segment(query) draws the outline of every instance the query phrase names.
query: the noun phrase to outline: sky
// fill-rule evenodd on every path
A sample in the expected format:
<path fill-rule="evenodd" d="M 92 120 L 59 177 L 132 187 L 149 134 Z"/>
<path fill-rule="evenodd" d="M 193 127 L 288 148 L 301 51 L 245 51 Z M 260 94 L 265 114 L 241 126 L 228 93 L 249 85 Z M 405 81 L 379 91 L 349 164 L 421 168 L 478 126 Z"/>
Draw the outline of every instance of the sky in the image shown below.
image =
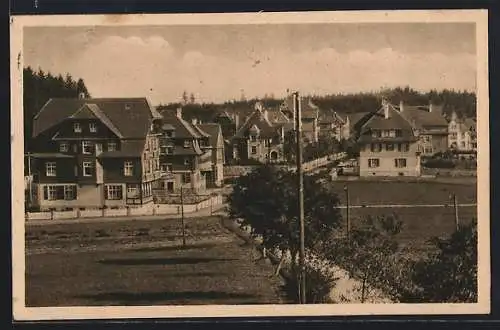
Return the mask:
<path fill-rule="evenodd" d="M 24 65 L 58 74 L 70 73 L 74 78 L 83 78 L 93 97 L 147 97 L 155 104 L 181 101 L 183 90 L 192 93 L 199 102 L 220 102 L 233 99 L 260 97 L 265 95 L 284 96 L 287 90 L 297 90 L 304 94 L 323 94 L 374 91 L 389 87 L 406 86 L 423 91 L 434 89 L 476 90 L 476 52 L 475 25 L 471 23 L 382 23 L 370 24 L 348 23 L 323 23 L 318 24 L 303 24 L 143 26 L 114 27 L 108 26 L 68 27 L 26 27 L 24 33 Z"/>

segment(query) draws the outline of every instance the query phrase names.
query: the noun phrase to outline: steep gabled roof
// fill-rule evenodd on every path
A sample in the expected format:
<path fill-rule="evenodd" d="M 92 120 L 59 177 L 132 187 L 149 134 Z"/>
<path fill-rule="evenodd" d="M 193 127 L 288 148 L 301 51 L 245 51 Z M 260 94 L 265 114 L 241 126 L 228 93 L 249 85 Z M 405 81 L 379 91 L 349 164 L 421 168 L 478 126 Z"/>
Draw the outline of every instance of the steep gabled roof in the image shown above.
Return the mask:
<path fill-rule="evenodd" d="M 209 124 L 199 124 L 198 127 L 205 132 L 210 136 L 210 144 L 213 146 L 217 146 L 219 135 L 222 137 L 222 132 L 221 128 L 219 124 L 207 123 Z"/>
<path fill-rule="evenodd" d="M 417 128 L 424 128 L 434 126 L 447 126 L 448 124 L 446 120 L 442 115 L 440 111 L 433 106 L 432 112 L 429 112 L 429 106 L 413 106 L 403 105 L 403 112 L 399 106 L 398 108 L 403 117 L 405 118 Z"/>
<path fill-rule="evenodd" d="M 388 118 L 385 118 L 385 110 L 383 106 L 378 110 L 370 114 L 365 123 L 361 125 L 360 141 L 364 142 L 388 140 L 397 142 L 398 141 L 414 141 L 416 138 L 413 132 L 413 127 L 400 113 L 392 104 L 388 104 L 389 109 L 388 114 L 389 114 Z M 371 130 L 389 130 L 392 129 L 400 129 L 402 134 L 399 138 L 373 138 L 371 135 Z"/>
<path fill-rule="evenodd" d="M 202 136 L 192 124 L 183 119 L 178 117 L 174 111 L 166 110 L 161 113 L 165 124 L 169 124 L 174 127 L 175 131 L 175 138 L 182 138 L 186 139 L 191 138 L 201 138 Z"/>
<path fill-rule="evenodd" d="M 273 136 L 278 133 L 276 133 L 276 128 L 269 120 L 265 118 L 263 111 L 255 110 L 247 119 L 245 123 L 236 131 L 235 137 L 242 138 L 248 136 L 249 131 L 253 126 L 257 127 L 261 136 Z"/>
<path fill-rule="evenodd" d="M 81 106 L 79 110 L 78 110 L 72 115 L 68 118 L 77 119 L 94 119 L 94 118 L 98 119 L 112 131 L 116 135 L 120 138 L 123 138 L 123 135 L 109 119 L 101 110 L 96 104 L 92 103 L 86 103 Z"/>
<path fill-rule="evenodd" d="M 321 123 L 328 123 L 345 124 L 346 120 L 346 118 L 344 118 L 335 111 L 332 111 L 328 112 L 324 112 L 319 115 L 319 120 L 317 120 Z"/>
<path fill-rule="evenodd" d="M 93 111 L 94 115 L 99 113 L 98 109 L 109 121 L 116 128 L 124 138 L 142 138 L 146 136 L 149 130 L 152 119 L 157 118 L 157 111 L 151 106 L 146 98 L 97 98 L 87 99 L 65 98 L 52 98 L 46 103 L 34 118 L 33 125 L 33 138 L 54 126 L 59 124 L 79 110 L 86 104 L 94 104 L 87 109 L 93 109 L 98 111 Z"/>
<path fill-rule="evenodd" d="M 302 118 L 314 118 L 318 117 L 319 113 L 319 108 L 313 103 L 311 98 L 309 97 L 301 97 L 300 100 L 301 110 L 301 114 Z M 294 109 L 293 95 L 288 95 L 285 99 L 282 105 L 283 109 L 293 113 Z"/>

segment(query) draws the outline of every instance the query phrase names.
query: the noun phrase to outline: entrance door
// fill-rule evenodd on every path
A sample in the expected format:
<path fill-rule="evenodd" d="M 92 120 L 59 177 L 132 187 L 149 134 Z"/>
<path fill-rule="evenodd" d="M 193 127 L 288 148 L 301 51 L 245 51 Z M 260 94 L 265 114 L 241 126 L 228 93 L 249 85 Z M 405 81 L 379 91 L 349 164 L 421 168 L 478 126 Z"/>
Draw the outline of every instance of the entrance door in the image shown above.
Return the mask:
<path fill-rule="evenodd" d="M 174 191 L 174 182 L 167 182 L 167 191 L 171 193 Z"/>

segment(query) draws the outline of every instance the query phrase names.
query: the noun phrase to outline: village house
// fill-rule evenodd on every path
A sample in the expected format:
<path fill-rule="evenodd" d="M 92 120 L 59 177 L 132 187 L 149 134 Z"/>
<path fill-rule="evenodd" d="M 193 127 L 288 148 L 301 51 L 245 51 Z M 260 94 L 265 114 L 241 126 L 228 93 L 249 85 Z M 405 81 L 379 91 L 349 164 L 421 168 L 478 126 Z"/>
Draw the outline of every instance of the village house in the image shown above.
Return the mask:
<path fill-rule="evenodd" d="M 305 143 L 311 143 L 318 142 L 319 136 L 319 116 L 320 112 L 318 107 L 313 103 L 310 97 L 300 97 L 301 114 L 302 126 L 303 138 Z M 292 95 L 288 95 L 280 106 L 281 112 L 285 114 L 288 118 L 291 123 L 294 123 L 296 114 L 295 109 L 295 97 Z"/>
<path fill-rule="evenodd" d="M 181 189 L 189 193 L 199 194 L 205 192 L 207 186 L 215 185 L 216 182 L 212 160 L 212 153 L 213 149 L 210 144 L 211 136 L 202 130 L 198 129 L 191 123 L 182 118 L 182 109 L 180 107 L 175 111 L 166 110 L 161 113 L 163 119 L 162 132 L 160 139 L 160 166 L 163 173 L 161 187 L 166 193 L 179 193 Z"/>
<path fill-rule="evenodd" d="M 161 133 L 161 116 L 150 104 L 146 98 L 103 98 L 85 99 L 82 94 L 80 98 L 70 99 L 55 98 L 48 101 L 33 119 L 33 152 L 28 154 L 30 170 L 33 177 L 33 204 L 43 210 L 54 209 L 120 207 L 147 204 L 153 201 L 152 190 L 159 185 L 161 174 L 159 164 L 159 137 Z"/>
<path fill-rule="evenodd" d="M 359 135 L 358 142 L 360 149 L 360 153 L 358 163 L 360 176 L 420 176 L 420 153 L 418 147 L 418 138 L 415 134 L 413 127 L 408 120 L 404 118 L 398 109 L 384 100 L 382 106 L 379 110 L 368 115 L 361 125 Z"/>
<path fill-rule="evenodd" d="M 319 124 L 319 137 L 323 138 L 327 138 L 334 139 L 338 141 L 345 139 L 349 139 L 351 135 L 351 123 L 350 116 L 346 114 L 345 115 L 341 115 L 334 111 L 327 112 L 321 113 L 318 120 Z"/>
<path fill-rule="evenodd" d="M 453 150 L 464 152 L 468 152 L 477 151 L 477 131 L 476 133 L 477 125 L 476 120 L 471 118 L 459 118 L 456 112 L 453 110 L 450 120 L 448 124 L 448 147 Z"/>
<path fill-rule="evenodd" d="M 214 123 L 198 124 L 195 119 L 193 125 L 201 134 L 205 133 L 209 135 L 208 139 L 205 137 L 200 141 L 203 141 L 201 148 L 204 149 L 206 148 L 211 150 L 212 158 L 212 174 L 209 173 L 207 184 L 208 187 L 221 187 L 223 183 L 223 168 L 225 161 L 224 155 L 226 154 L 224 150 L 225 146 L 221 128 L 220 125 Z"/>
<path fill-rule="evenodd" d="M 431 156 L 437 153 L 445 152 L 448 148 L 448 124 L 442 113 L 442 106 L 433 105 L 432 103 L 427 106 L 414 106 L 406 105 L 401 101 L 398 109 L 403 117 L 412 125 L 416 136 L 418 136 L 418 149 L 423 156 Z"/>
<path fill-rule="evenodd" d="M 284 144 L 285 134 L 289 129 L 293 127 L 293 123 L 289 123 L 288 118 L 278 110 L 271 111 L 263 107 L 262 103 L 256 102 L 254 111 L 239 128 L 231 140 L 232 159 L 245 161 L 252 160 L 263 162 L 281 162 L 285 160 L 284 149 Z"/>

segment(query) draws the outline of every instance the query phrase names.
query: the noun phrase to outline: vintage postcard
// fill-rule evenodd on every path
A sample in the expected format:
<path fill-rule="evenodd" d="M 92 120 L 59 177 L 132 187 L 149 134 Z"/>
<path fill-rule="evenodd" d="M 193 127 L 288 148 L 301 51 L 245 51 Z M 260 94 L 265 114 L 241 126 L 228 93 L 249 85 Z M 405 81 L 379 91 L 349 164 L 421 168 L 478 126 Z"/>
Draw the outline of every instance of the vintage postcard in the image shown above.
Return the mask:
<path fill-rule="evenodd" d="M 441 10 L 437 11 L 375 11 L 127 15 L 17 16 L 11 17 L 13 311 L 15 320 L 32 320 L 278 316 L 482 314 L 490 313 L 488 31 L 486 10 Z"/>

